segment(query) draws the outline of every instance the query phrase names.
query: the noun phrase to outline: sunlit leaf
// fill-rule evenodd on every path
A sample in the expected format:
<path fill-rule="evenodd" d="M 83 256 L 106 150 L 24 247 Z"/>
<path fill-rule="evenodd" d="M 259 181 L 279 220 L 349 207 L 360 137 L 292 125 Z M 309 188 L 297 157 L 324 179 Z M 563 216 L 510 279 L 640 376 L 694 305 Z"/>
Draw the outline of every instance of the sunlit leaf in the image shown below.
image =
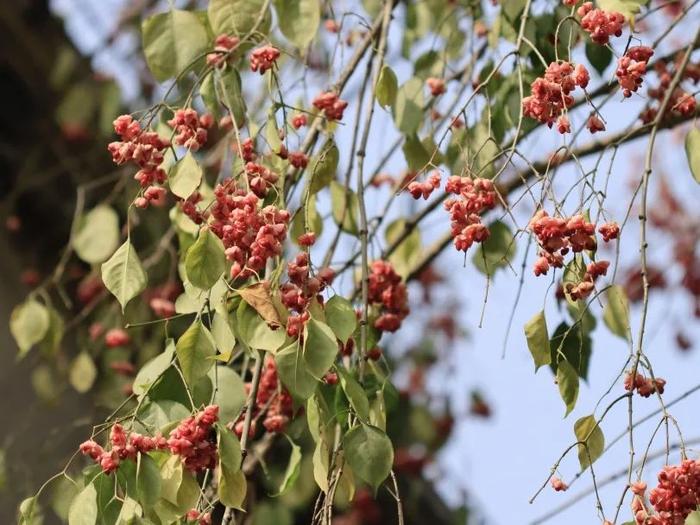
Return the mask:
<path fill-rule="evenodd" d="M 604 435 L 597 422 L 593 414 L 581 418 L 577 420 L 574 426 L 574 432 L 576 437 L 579 442 L 578 447 L 578 456 L 580 464 L 582 470 L 586 468 L 600 457 L 604 451 L 605 443 Z"/>
<path fill-rule="evenodd" d="M 127 238 L 127 241 L 119 247 L 109 260 L 102 264 L 101 271 L 103 281 L 108 290 L 116 297 L 121 306 L 123 311 L 128 302 L 145 289 L 147 282 L 147 276 L 139 258 L 131 242 Z"/>
<path fill-rule="evenodd" d="M 112 208 L 106 205 L 99 205 L 78 219 L 72 242 L 73 248 L 78 256 L 84 261 L 90 264 L 96 264 L 107 260 L 118 246 L 120 236 L 118 215 Z"/>

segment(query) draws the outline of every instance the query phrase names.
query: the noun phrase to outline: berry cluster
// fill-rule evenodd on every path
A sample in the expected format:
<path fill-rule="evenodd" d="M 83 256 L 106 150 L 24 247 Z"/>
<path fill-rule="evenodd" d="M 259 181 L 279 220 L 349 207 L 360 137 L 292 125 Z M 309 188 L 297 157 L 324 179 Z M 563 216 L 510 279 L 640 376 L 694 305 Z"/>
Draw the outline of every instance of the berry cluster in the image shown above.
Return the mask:
<path fill-rule="evenodd" d="M 583 30 L 589 33 L 592 41 L 600 45 L 604 45 L 608 44 L 611 36 L 619 37 L 622 33 L 622 28 L 625 22 L 625 16 L 618 12 L 608 12 L 601 9 L 595 9 L 592 2 L 585 2 L 582 6 L 578 8 L 577 13 L 581 18 L 581 26 Z"/>
<path fill-rule="evenodd" d="M 164 158 L 164 152 L 170 145 L 168 141 L 163 139 L 156 133 L 142 130 L 140 124 L 129 115 L 120 115 L 113 123 L 115 131 L 122 140 L 113 142 L 108 145 L 108 149 L 112 156 L 112 160 L 118 165 L 131 161 L 138 165 L 140 169 L 134 177 L 145 190 L 143 197 L 139 197 L 134 203 L 139 207 L 147 207 L 151 201 L 161 201 L 165 193 L 164 189 L 155 185 L 165 183 L 166 173 L 160 166 Z"/>
<path fill-rule="evenodd" d="M 485 211 L 493 209 L 496 204 L 497 194 L 493 182 L 487 179 L 455 176 L 450 176 L 445 187 L 446 191 L 459 196 L 459 198 L 451 198 L 446 200 L 444 204 L 445 209 L 449 212 L 451 220 L 451 233 L 457 250 L 466 252 L 474 242 L 482 242 L 489 237 L 489 230 L 481 221 L 481 216 Z"/>
<path fill-rule="evenodd" d="M 631 372 L 626 374 L 624 381 L 624 389 L 630 392 L 636 390 L 639 395 L 646 398 L 657 392 L 663 394 L 666 382 L 664 379 L 660 378 L 650 379 L 652 378 L 645 378 L 641 373 L 637 373 L 634 378 Z"/>
<path fill-rule="evenodd" d="M 434 190 L 440 187 L 441 181 L 441 176 L 438 171 L 434 171 L 429 176 L 426 181 L 422 182 L 417 181 L 413 181 L 409 183 L 407 188 L 414 199 L 418 199 L 421 197 L 426 200 L 427 200 Z"/>
<path fill-rule="evenodd" d="M 575 301 L 588 298 L 594 289 L 594 284 L 598 277 L 606 275 L 609 265 L 609 261 L 598 261 L 589 263 L 583 276 L 580 282 L 574 283 L 570 282 L 565 285 L 564 289 L 571 299 Z M 537 273 L 537 268 L 534 272 Z"/>
<path fill-rule="evenodd" d="M 273 67 L 280 54 L 279 49 L 268 45 L 263 47 L 256 49 L 251 53 L 250 62 L 250 67 L 253 72 L 260 72 L 261 75 Z"/>
<path fill-rule="evenodd" d="M 308 156 L 304 152 L 300 151 L 296 151 L 292 152 L 289 152 L 287 156 L 290 164 L 294 167 L 298 169 L 303 169 L 307 167 L 309 160 Z"/>
<path fill-rule="evenodd" d="M 595 224 L 589 222 L 581 215 L 575 215 L 568 219 L 556 217 L 550 217 L 545 210 L 539 210 L 532 218 L 529 223 L 529 228 L 537 238 L 540 249 L 539 257 L 534 266 L 534 272 L 536 276 L 546 274 L 551 266 L 558 268 L 563 267 L 564 257 L 570 250 L 576 253 L 586 250 L 594 250 L 596 246 L 595 237 Z"/>
<path fill-rule="evenodd" d="M 117 470 L 121 461 L 137 458 L 138 453 L 147 453 L 151 451 L 165 449 L 168 445 L 164 437 L 158 434 L 154 437 L 145 436 L 134 432 L 127 434 L 122 426 L 117 423 L 112 426 L 110 433 L 111 450 L 106 450 L 93 440 L 84 441 L 80 446 L 80 451 L 84 454 L 91 457 L 102 468 L 103 472 L 108 474 Z"/>
<path fill-rule="evenodd" d="M 297 315 L 290 315 L 287 322 L 287 334 L 291 337 L 297 338 L 301 336 L 304 324 L 310 317 L 308 309 L 310 303 L 315 296 L 321 303 L 322 299 L 319 295 L 325 288 L 331 284 L 335 276 L 333 270 L 329 268 L 322 268 L 316 276 L 311 276 L 309 256 L 307 252 L 301 252 L 295 257 L 294 261 L 290 261 L 287 266 L 287 271 L 289 282 L 283 284 L 280 289 L 282 304 Z"/>
<path fill-rule="evenodd" d="M 374 323 L 375 328 L 384 331 L 395 332 L 409 313 L 407 286 L 401 281 L 401 277 L 396 273 L 391 263 L 381 260 L 372 262 L 368 282 L 369 293 L 368 298 L 370 304 L 381 305 L 383 309 L 381 314 Z"/>
<path fill-rule="evenodd" d="M 280 254 L 285 240 L 290 216 L 289 212 L 270 205 L 259 208 L 260 199 L 253 192 L 245 193 L 230 182 L 215 187 L 215 199 L 211 209 L 213 220 L 210 226 L 212 231 L 221 238 L 225 246 L 227 259 L 233 262 L 230 277 L 244 279 L 264 269 L 267 260 Z"/>
<path fill-rule="evenodd" d="M 445 93 L 446 91 L 445 81 L 441 78 L 430 77 L 426 79 L 426 83 L 430 91 L 432 96 L 436 97 Z"/>
<path fill-rule="evenodd" d="M 245 167 L 245 172 L 248 179 L 250 190 L 257 196 L 262 199 L 267 195 L 269 188 L 274 186 L 279 179 L 278 175 L 263 165 L 252 162 L 248 162 Z"/>
<path fill-rule="evenodd" d="M 240 42 L 239 38 L 235 36 L 231 36 L 224 34 L 222 34 L 216 37 L 215 43 L 214 52 L 208 54 L 206 58 L 207 64 L 214 67 L 219 67 L 225 64 L 232 50 L 236 48 Z"/>
<path fill-rule="evenodd" d="M 670 466 L 665 466 L 658 475 L 658 485 L 649 492 L 649 501 L 656 511 L 655 515 L 649 516 L 647 511 L 643 507 L 643 502 L 639 504 L 635 514 L 636 523 L 640 525 L 672 525 L 683 524 L 688 515 L 695 510 L 700 502 L 700 462 L 694 460 L 686 459 L 680 465 Z"/>
<path fill-rule="evenodd" d="M 570 62 L 564 61 L 560 62 L 553 62 L 547 67 L 544 77 L 537 78 L 531 85 L 531 95 L 522 100 L 524 115 L 535 119 L 542 123 L 546 124 L 551 128 L 556 120 L 559 133 L 566 133 L 570 131 L 570 125 L 568 119 L 563 113 L 573 104 L 574 99 L 571 94 L 577 86 L 585 89 L 590 79 L 587 69 L 581 64 L 574 66 Z"/>
<path fill-rule="evenodd" d="M 325 112 L 326 118 L 331 121 L 338 120 L 342 120 L 344 111 L 349 103 L 339 98 L 338 94 L 332 91 L 328 91 L 317 95 L 312 102 L 315 108 Z"/>
<path fill-rule="evenodd" d="M 128 345 L 131 341 L 130 337 L 126 330 L 119 328 L 114 328 L 107 331 L 104 338 L 105 345 L 110 348 L 114 348 Z"/>
<path fill-rule="evenodd" d="M 296 129 L 300 129 L 302 127 L 306 126 L 308 122 L 307 115 L 304 113 L 301 113 L 297 114 L 292 117 L 291 122 L 292 126 Z"/>
<path fill-rule="evenodd" d="M 562 492 L 568 490 L 568 485 L 562 480 L 558 477 L 557 478 L 556 476 L 551 478 L 550 483 L 555 492 Z"/>
<path fill-rule="evenodd" d="M 216 465 L 218 458 L 216 442 L 212 438 L 211 431 L 214 424 L 218 419 L 219 405 L 209 405 L 195 415 L 185 419 L 171 432 L 166 444 L 171 452 L 182 457 L 185 468 L 192 472 L 196 472 L 207 469 L 213 469 Z"/>
<path fill-rule="evenodd" d="M 697 108 L 697 102 L 694 95 L 687 92 L 681 87 L 676 87 L 671 95 L 668 106 L 668 112 L 672 114 L 684 116 L 689 116 L 695 113 Z M 669 69 L 666 63 L 659 61 L 653 66 L 661 84 L 656 88 L 650 88 L 648 91 L 649 96 L 660 103 L 665 99 L 666 93 L 672 82 L 675 72 Z M 700 64 L 694 63 L 688 64 L 683 72 L 682 80 L 691 82 L 696 85 L 700 80 Z M 656 118 L 658 109 L 649 107 L 640 116 L 644 123 L 650 123 Z"/>
<path fill-rule="evenodd" d="M 175 131 L 174 143 L 185 147 L 191 151 L 197 151 L 206 143 L 208 136 L 208 130 L 213 124 L 213 117 L 208 114 L 198 116 L 197 110 L 190 108 L 176 110 L 173 118 L 167 122 Z"/>
<path fill-rule="evenodd" d="M 654 53 L 652 49 L 646 46 L 635 46 L 628 49 L 626 53 L 619 59 L 616 74 L 620 87 L 622 88 L 623 96 L 627 98 L 631 97 L 632 92 L 636 92 L 643 82 L 643 78 L 646 72 L 648 61 Z"/>
<path fill-rule="evenodd" d="M 179 202 L 182 212 L 192 220 L 196 224 L 202 224 L 206 219 L 208 215 L 206 212 L 201 211 L 197 208 L 197 204 L 203 200 L 203 197 L 199 191 L 194 191 L 187 199 L 181 200 Z"/>
<path fill-rule="evenodd" d="M 200 513 L 197 509 L 190 509 L 185 516 L 185 519 L 188 524 L 205 525 L 211 525 L 212 523 L 211 513 L 208 512 L 204 513 L 205 512 Z"/>
<path fill-rule="evenodd" d="M 255 144 L 252 138 L 248 137 L 242 141 L 239 146 L 238 144 L 234 145 L 234 151 L 242 158 L 244 162 L 254 162 L 257 158 L 257 154 L 255 150 Z"/>
<path fill-rule="evenodd" d="M 283 432 L 294 414 L 293 407 L 293 401 L 289 393 L 279 382 L 275 361 L 271 358 L 267 358 L 260 378 L 258 390 L 253 411 L 253 417 L 249 431 L 249 436 L 253 436 L 257 430 L 256 423 L 259 418 L 260 414 L 264 413 L 263 426 L 269 432 Z M 243 412 L 235 424 L 231 425 L 238 438 L 243 435 L 245 414 Z M 246 388 L 249 393 L 252 387 L 252 383 L 247 383 Z"/>

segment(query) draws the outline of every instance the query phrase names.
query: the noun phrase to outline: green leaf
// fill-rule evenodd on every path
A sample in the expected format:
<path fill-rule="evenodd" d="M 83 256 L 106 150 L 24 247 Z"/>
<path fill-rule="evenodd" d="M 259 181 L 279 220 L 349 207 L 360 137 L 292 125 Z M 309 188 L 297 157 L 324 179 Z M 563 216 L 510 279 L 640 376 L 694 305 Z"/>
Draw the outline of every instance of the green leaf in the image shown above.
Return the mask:
<path fill-rule="evenodd" d="M 290 231 L 290 237 L 296 244 L 299 236 L 308 231 L 315 233 L 318 240 L 323 230 L 323 220 L 318 212 L 316 205 L 316 196 L 312 194 L 305 203 L 294 216 Z"/>
<path fill-rule="evenodd" d="M 71 502 L 83 487 L 81 480 L 77 483 L 65 477 L 60 477 L 53 485 L 51 492 L 51 499 L 50 504 L 52 509 L 63 522 L 67 521 L 69 511 Z"/>
<path fill-rule="evenodd" d="M 168 433 L 176 424 L 190 415 L 190 409 L 181 403 L 173 400 L 165 399 L 147 402 L 138 413 L 139 420 L 147 428 L 154 428 L 164 433 Z"/>
<path fill-rule="evenodd" d="M 516 255 L 516 246 L 514 238 L 508 226 L 504 223 L 500 221 L 495 221 L 488 226 L 490 233 L 489 237 L 485 241 L 481 243 L 473 258 L 474 265 L 483 273 L 487 275 L 492 275 L 500 268 L 507 267 Z"/>
<path fill-rule="evenodd" d="M 422 124 L 424 115 L 423 112 L 424 99 L 423 92 L 424 84 L 422 80 L 414 77 L 401 86 L 397 93 L 393 109 L 394 120 L 399 131 L 406 135 L 411 135 L 417 133 Z"/>
<path fill-rule="evenodd" d="M 219 481 L 218 493 L 221 501 L 224 505 L 240 509 L 245 498 L 246 490 L 246 479 L 244 474 L 241 469 L 242 457 L 242 453 L 239 441 L 227 428 L 222 425 L 217 425 L 217 429 L 219 449 L 219 467 L 218 471 Z"/>
<path fill-rule="evenodd" d="M 317 33 L 320 23 L 320 3 L 316 0 L 297 0 L 293 1 L 283 0 L 275 0 L 274 5 L 277 12 L 279 27 L 284 36 L 298 48 L 303 49 L 311 43 Z"/>
<path fill-rule="evenodd" d="M 161 481 L 161 497 L 176 506 L 178 502 L 178 493 L 182 484 L 184 471 L 181 459 L 177 455 L 172 455 L 164 462 L 160 469 Z"/>
<path fill-rule="evenodd" d="M 50 317 L 48 309 L 40 303 L 32 299 L 28 299 L 23 303 L 15 307 L 12 312 L 10 319 L 10 330 L 16 342 L 19 349 L 19 357 L 24 356 L 32 347 L 43 339 L 49 329 L 50 323 Z"/>
<path fill-rule="evenodd" d="M 629 304 L 625 290 L 620 285 L 613 285 L 606 290 L 607 303 L 604 308 L 603 319 L 606 325 L 612 333 L 624 339 L 629 340 L 629 329 L 630 325 L 629 316 Z"/>
<path fill-rule="evenodd" d="M 685 521 L 685 525 L 700 525 L 700 511 L 697 510 L 689 514 Z M 634 522 L 630 522 L 630 525 L 635 525 Z M 622 524 L 625 525 L 627 524 Z"/>
<path fill-rule="evenodd" d="M 160 497 L 161 491 L 161 478 L 158 466 L 154 460 L 147 454 L 139 453 L 137 461 L 136 482 L 136 489 L 138 496 L 138 501 L 145 507 L 150 507 L 154 505 Z"/>
<path fill-rule="evenodd" d="M 509 1 L 502 3 L 502 11 L 508 20 L 512 21 L 516 21 L 519 17 L 527 4 L 527 0 L 509 0 Z"/>
<path fill-rule="evenodd" d="M 227 474 L 224 469 L 218 469 L 218 476 L 219 480 L 218 487 L 218 494 L 220 502 L 225 505 L 237 509 L 242 509 L 242 505 L 245 499 L 247 488 L 247 481 L 243 472 L 240 470 L 232 474 Z"/>
<path fill-rule="evenodd" d="M 610 64 L 612 62 L 613 56 L 612 52 L 608 46 L 602 46 L 587 40 L 585 48 L 586 57 L 599 74 L 602 75 Z"/>
<path fill-rule="evenodd" d="M 201 229 L 197 239 L 187 252 L 185 260 L 185 269 L 187 277 L 191 284 L 203 290 L 209 290 L 215 285 L 226 269 L 226 261 L 224 251 L 223 242 L 206 227 Z"/>
<path fill-rule="evenodd" d="M 205 51 L 209 43 L 206 29 L 200 20 L 195 14 L 187 11 L 173 9 L 168 12 L 154 15 L 144 20 L 142 27 L 142 35 L 144 52 L 148 66 L 156 79 L 161 82 L 175 77 L 182 72 L 200 55 Z"/>
<path fill-rule="evenodd" d="M 307 323 L 305 327 L 304 347 L 303 352 L 305 361 L 311 374 L 315 377 L 320 379 L 325 375 L 334 363 L 338 353 L 338 346 L 335 335 L 329 326 L 315 319 L 311 318 Z"/>
<path fill-rule="evenodd" d="M 556 377 L 559 388 L 560 394 L 566 406 L 565 418 L 573 409 L 577 400 L 579 388 L 579 379 L 576 371 L 567 360 L 561 360 L 558 364 Z"/>
<path fill-rule="evenodd" d="M 551 358 L 550 366 L 556 375 L 557 366 L 562 354 L 573 367 L 581 378 L 586 379 L 587 375 L 592 347 L 590 336 L 583 334 L 580 324 L 570 328 L 566 323 L 561 323 L 556 329 L 550 340 Z"/>
<path fill-rule="evenodd" d="M 631 19 L 639 12 L 642 6 L 647 4 L 649 0 L 598 0 L 597 3 L 598 7 L 606 11 L 616 11 L 622 13 L 626 18 Z"/>
<path fill-rule="evenodd" d="M 261 21 L 257 28 L 257 33 L 266 34 L 270 26 L 270 17 L 269 12 L 262 13 L 265 5 L 265 0 L 210 0 L 208 8 L 208 18 L 214 33 L 218 35 L 224 33 L 235 35 L 240 37 L 244 35 L 255 28 L 256 24 Z"/>
<path fill-rule="evenodd" d="M 168 184 L 173 194 L 182 199 L 187 199 L 194 191 L 198 189 L 202 181 L 203 173 L 201 168 L 196 160 L 188 149 L 186 155 L 170 168 L 168 176 Z"/>
<path fill-rule="evenodd" d="M 696 128 L 692 128 L 688 133 L 685 140 L 685 148 L 690 170 L 696 182 L 700 183 L 700 129 Z"/>
<path fill-rule="evenodd" d="M 202 324 L 201 320 L 196 320 L 178 340 L 176 346 L 176 354 L 185 380 L 191 388 L 197 381 L 205 376 L 214 364 L 214 357 L 216 352 L 212 336 L 206 327 Z"/>
<path fill-rule="evenodd" d="M 107 260 L 118 246 L 120 237 L 118 214 L 110 207 L 106 205 L 99 205 L 78 219 L 72 241 L 73 248 L 78 256 L 84 261 L 90 264 L 96 264 Z"/>
<path fill-rule="evenodd" d="M 228 475 L 232 475 L 240 470 L 243 457 L 240 443 L 234 434 L 223 425 L 217 423 L 216 428 L 218 436 L 219 458 L 219 464 L 221 469 Z"/>
<path fill-rule="evenodd" d="M 385 108 L 393 105 L 396 101 L 398 90 L 398 81 L 395 73 L 389 66 L 384 65 L 381 71 L 377 82 L 376 91 L 376 98 L 379 104 Z"/>
<path fill-rule="evenodd" d="M 309 184 L 309 193 L 313 195 L 330 184 L 335 178 L 339 161 L 339 151 L 333 139 L 329 138 L 322 148 L 318 156 L 313 159 L 311 166 Z"/>
<path fill-rule="evenodd" d="M 362 387 L 352 375 L 345 369 L 339 366 L 337 369 L 340 376 L 340 382 L 343 390 L 356 414 L 361 420 L 366 421 L 369 419 L 369 402 L 366 394 Z"/>
<path fill-rule="evenodd" d="M 144 523 L 138 519 L 142 516 L 142 509 L 137 501 L 127 496 L 123 503 L 115 525 L 138 525 Z"/>
<path fill-rule="evenodd" d="M 332 181 L 330 185 L 332 212 L 336 224 L 340 225 L 342 230 L 352 235 L 358 235 L 358 221 L 357 221 L 359 206 L 358 198 L 353 191 L 345 187 L 336 181 Z"/>
<path fill-rule="evenodd" d="M 320 440 L 316 444 L 312 458 L 313 473 L 314 479 L 319 487 L 323 492 L 328 493 L 328 476 L 330 464 L 328 446 L 324 440 Z"/>
<path fill-rule="evenodd" d="M 393 264 L 394 268 L 398 274 L 406 279 L 416 267 L 422 256 L 422 244 L 420 231 L 418 227 L 410 229 L 411 231 L 398 245 L 389 257 L 389 261 Z M 386 243 L 393 244 L 406 229 L 409 225 L 405 219 L 397 219 L 387 226 L 385 233 Z"/>
<path fill-rule="evenodd" d="M 236 69 L 228 68 L 223 72 L 217 69 L 213 74 L 208 76 L 207 78 L 211 77 L 214 84 L 214 92 L 220 103 L 226 108 L 228 113 L 235 119 L 236 124 L 239 128 L 245 123 L 246 117 L 246 105 L 243 96 L 241 78 L 239 73 Z"/>
<path fill-rule="evenodd" d="M 295 483 L 299 475 L 302 456 L 301 448 L 292 441 L 291 439 L 287 438 L 291 446 L 291 452 L 289 461 L 286 469 L 285 474 L 278 491 L 276 495 L 277 496 L 281 495 L 288 491 Z"/>
<path fill-rule="evenodd" d="M 31 497 L 23 500 L 18 507 L 18 525 L 42 525 L 44 517 L 37 497 Z"/>
<path fill-rule="evenodd" d="M 286 339 L 285 329 L 279 328 L 273 331 L 256 311 L 244 301 L 241 301 L 236 313 L 236 333 L 242 342 L 252 349 L 265 350 L 273 352 L 280 348 L 284 343 Z"/>
<path fill-rule="evenodd" d="M 601 456 L 604 450 L 605 445 L 605 441 L 603 433 L 593 415 L 588 415 L 577 420 L 574 426 L 575 436 L 579 442 L 578 447 L 578 456 L 580 464 L 582 470 L 584 470 Z"/>
<path fill-rule="evenodd" d="M 326 322 L 339 340 L 344 343 L 352 336 L 357 326 L 357 316 L 351 302 L 339 295 L 334 295 L 325 305 L 324 311 Z"/>
<path fill-rule="evenodd" d="M 220 353 L 223 360 L 227 362 L 232 354 L 236 341 L 231 324 L 229 321 L 229 313 L 223 308 L 218 308 L 214 313 L 211 330 L 216 346 Z"/>
<path fill-rule="evenodd" d="M 417 172 L 426 168 L 431 159 L 431 155 L 427 150 L 424 145 L 414 132 L 410 134 L 406 135 L 402 148 L 408 168 L 412 171 Z"/>
<path fill-rule="evenodd" d="M 169 340 L 167 346 L 163 352 L 146 363 L 138 372 L 133 382 L 133 392 L 137 395 L 140 400 L 148 391 L 152 384 L 157 381 L 162 374 L 171 366 L 175 350 L 175 346 L 172 340 Z"/>
<path fill-rule="evenodd" d="M 370 425 L 360 424 L 350 430 L 343 439 L 343 447 L 347 461 L 356 475 L 375 489 L 386 479 L 392 469 L 394 453 L 391 441 L 383 431 Z"/>
<path fill-rule="evenodd" d="M 544 311 L 540 311 L 531 319 L 525 324 L 524 329 L 528 347 L 535 363 L 535 371 L 537 371 L 540 367 L 551 363 L 551 353 L 545 315 Z"/>
<path fill-rule="evenodd" d="M 219 366 L 215 368 L 218 385 L 214 398 L 213 403 L 219 405 L 219 420 L 224 423 L 235 421 L 239 415 L 246 401 L 246 394 L 245 385 L 242 379 L 233 369 L 223 366 Z M 214 370 L 210 371 L 213 383 L 214 381 L 213 375 Z"/>
<path fill-rule="evenodd" d="M 116 298 L 120 304 L 123 312 L 128 302 L 144 290 L 147 284 L 147 276 L 134 247 L 128 238 L 117 250 L 108 261 L 102 264 L 101 271 L 103 281 L 106 287 Z"/>
<path fill-rule="evenodd" d="M 70 507 L 68 515 L 68 525 L 96 525 L 98 517 L 97 490 L 92 482 L 84 488 L 73 500 Z"/>
<path fill-rule="evenodd" d="M 290 392 L 294 398 L 301 400 L 307 399 L 311 397 L 319 384 L 317 379 L 309 372 L 300 347 L 298 341 L 296 341 L 275 354 L 275 361 L 280 379 L 284 385 Z"/>
<path fill-rule="evenodd" d="M 92 359 L 88 353 L 84 351 L 79 353 L 70 365 L 69 374 L 69 382 L 78 393 L 86 393 L 92 387 L 97 376 L 97 369 Z"/>

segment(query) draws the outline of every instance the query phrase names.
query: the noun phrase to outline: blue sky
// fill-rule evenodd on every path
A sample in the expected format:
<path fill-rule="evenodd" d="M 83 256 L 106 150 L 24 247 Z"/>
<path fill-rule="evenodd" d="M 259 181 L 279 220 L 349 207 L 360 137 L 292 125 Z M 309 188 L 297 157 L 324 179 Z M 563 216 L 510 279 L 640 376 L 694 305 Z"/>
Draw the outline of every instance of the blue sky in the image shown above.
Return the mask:
<path fill-rule="evenodd" d="M 592 484 L 588 472 L 567 493 L 555 493 L 547 487 L 532 506 L 527 502 L 548 475 L 550 468 L 566 447 L 574 442 L 573 423 L 577 418 L 592 413 L 601 395 L 609 388 L 626 360 L 628 349 L 626 342 L 610 334 L 600 321 L 594 335 L 594 348 L 588 384 L 582 384 L 575 411 L 563 420 L 564 407 L 550 371 L 542 368 L 535 376 L 532 361 L 525 344 L 522 325 L 546 303 L 550 332 L 560 320 L 551 292 L 549 277 L 536 279 L 529 273 L 535 256 L 531 249 L 527 262 L 527 278 L 512 325 L 505 358 L 500 357 L 519 277 L 502 270 L 491 284 L 482 328 L 478 327 L 486 281 L 469 262 L 464 268 L 462 255 L 450 250 L 439 261 L 439 268 L 450 276 L 450 287 L 465 305 L 460 320 L 470 336 L 447 353 L 446 363 L 430 379 L 431 388 L 448 394 L 457 413 L 467 413 L 470 390 L 480 388 L 494 408 L 495 415 L 489 422 L 465 417 L 459 419 L 453 439 L 433 472 L 448 500 L 458 504 L 466 491 L 488 523 L 503 525 L 528 523 Z M 677 327 L 681 323 L 694 341 L 699 331 L 692 317 L 692 307 L 682 294 L 658 293 L 651 296 L 646 349 L 657 374 L 667 379 L 666 402 L 697 384 L 697 353 L 680 354 L 672 341 Z M 123 0 L 54 0 L 54 8 L 67 16 L 67 27 L 83 51 L 93 56 L 96 66 L 117 75 L 127 100 L 135 97 L 135 69 L 123 57 L 139 45 L 134 35 L 121 37 L 112 50 L 103 49 L 104 36 L 111 31 Z M 642 139 L 625 148 L 617 158 L 609 186 L 606 210 L 620 222 L 630 199 L 629 180 L 638 180 L 646 141 Z M 657 177 L 663 171 L 686 201 L 697 201 L 700 192 L 688 173 L 680 132 L 664 133 L 656 148 Z M 593 498 L 589 496 L 552 520 L 551 524 L 588 525 L 598 522 Z M 687 441 L 700 436 L 695 397 L 691 397 L 672 408 L 671 413 L 679 420 Z M 380 156 L 394 131 L 389 115 L 379 110 L 368 153 L 368 163 Z M 628 456 L 626 437 L 594 465 L 599 480 L 625 466 Z M 605 109 L 609 129 L 619 129 L 642 105 L 640 98 L 632 98 L 621 107 L 616 101 Z M 621 266 L 638 258 L 638 225 L 634 215 L 622 236 Z M 620 402 L 601 426 L 608 440 L 625 430 L 627 405 Z M 531 158 L 541 159 L 544 151 L 559 144 L 560 136 L 553 131 L 538 136 L 523 147 Z M 625 482 L 619 480 L 599 492 L 609 519 Z M 424 238 L 433 239 L 449 228 L 447 215 L 439 210 L 424 233 Z M 655 418 L 635 431 L 638 452 L 644 448 L 659 418 Z M 562 462 L 559 472 L 567 482 L 578 469 L 575 451 Z M 658 408 L 657 400 L 635 398 L 635 419 Z M 563 192 L 577 176 L 573 168 L 565 168 L 557 176 L 557 190 Z M 406 195 L 401 195 L 393 213 L 406 214 L 418 205 Z M 644 477 L 651 485 L 662 459 L 649 464 Z M 524 205 L 515 214 L 521 226 L 525 224 L 533 208 Z M 387 167 L 389 172 L 398 173 L 404 166 L 400 152 Z M 396 68 L 400 81 L 409 79 L 411 71 L 406 62 Z M 386 197 L 371 190 L 367 196 L 370 209 Z M 392 32 L 390 57 L 398 52 L 398 35 Z M 519 269 L 525 247 L 520 243 L 514 266 Z M 621 392 L 619 381 L 601 407 Z M 663 434 L 659 434 L 651 450 L 663 447 Z M 669 255 L 665 246 L 655 254 L 661 260 Z M 632 328 L 637 333 L 638 313 L 634 308 Z M 338 142 L 346 160 L 349 145 Z M 664 246 L 664 239 L 651 235 L 657 246 Z M 622 517 L 630 516 L 626 505 Z M 594 75 L 593 84 L 603 81 Z M 352 105 L 345 114 L 353 115 Z M 682 29 L 675 38 L 683 38 Z"/>

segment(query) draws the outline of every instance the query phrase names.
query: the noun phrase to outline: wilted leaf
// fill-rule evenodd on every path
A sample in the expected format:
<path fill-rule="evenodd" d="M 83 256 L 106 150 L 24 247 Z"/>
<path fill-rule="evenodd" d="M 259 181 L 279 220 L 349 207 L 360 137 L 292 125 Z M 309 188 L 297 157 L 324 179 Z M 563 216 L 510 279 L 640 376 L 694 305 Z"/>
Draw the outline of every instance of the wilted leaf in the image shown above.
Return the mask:
<path fill-rule="evenodd" d="M 262 281 L 241 289 L 236 290 L 246 303 L 256 310 L 261 317 L 265 320 L 270 327 L 276 328 L 281 326 L 281 323 L 278 312 L 272 300 L 270 293 L 270 283 L 267 281 Z"/>

